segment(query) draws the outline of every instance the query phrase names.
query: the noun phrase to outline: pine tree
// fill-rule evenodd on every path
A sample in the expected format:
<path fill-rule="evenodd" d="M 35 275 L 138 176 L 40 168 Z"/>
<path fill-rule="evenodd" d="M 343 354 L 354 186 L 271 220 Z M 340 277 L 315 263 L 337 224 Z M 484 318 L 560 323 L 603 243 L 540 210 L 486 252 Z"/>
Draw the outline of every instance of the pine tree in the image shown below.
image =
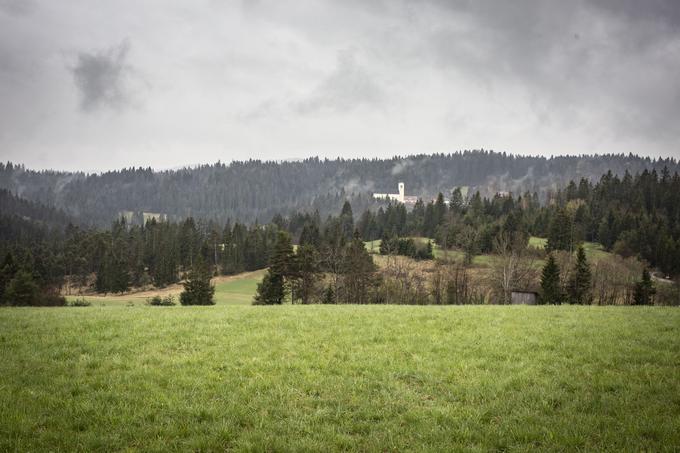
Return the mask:
<path fill-rule="evenodd" d="M 562 300 L 562 291 L 560 285 L 560 273 L 559 268 L 552 253 L 548 255 L 548 259 L 542 271 L 541 282 L 542 294 L 540 299 L 540 303 L 545 304 L 561 304 Z"/>
<path fill-rule="evenodd" d="M 7 287 L 16 274 L 18 269 L 14 261 L 13 255 L 8 252 L 5 257 L 3 262 L 0 266 L 0 304 L 7 303 L 9 302 L 4 297 Z"/>
<path fill-rule="evenodd" d="M 293 287 L 292 294 L 304 304 L 311 303 L 316 294 L 316 287 L 320 272 L 319 265 L 319 259 L 317 250 L 312 245 L 303 245 L 298 247 L 295 257 L 295 266 L 296 270 L 293 283 Z"/>
<path fill-rule="evenodd" d="M 445 216 L 447 210 L 443 195 L 442 193 L 438 193 L 438 195 L 434 204 L 433 213 L 434 217 L 433 232 L 435 231 L 438 226 L 442 225 L 444 220 Z"/>
<path fill-rule="evenodd" d="M 587 261 L 583 246 L 579 246 L 577 253 L 577 257 L 574 269 L 570 280 L 568 284 L 568 295 L 570 303 L 575 304 L 590 304 L 591 300 L 591 294 L 590 290 L 591 280 L 591 273 L 589 265 Z"/>
<path fill-rule="evenodd" d="M 653 297 L 656 293 L 656 290 L 652 281 L 649 271 L 645 268 L 642 273 L 641 281 L 637 282 L 635 286 L 634 293 L 634 305 L 653 305 Z"/>
<path fill-rule="evenodd" d="M 316 223 L 306 223 L 303 227 L 301 234 L 300 233 L 299 245 L 309 245 L 313 246 L 318 249 L 321 244 L 321 239 L 319 229 Z"/>
<path fill-rule="evenodd" d="M 322 303 L 325 304 L 335 304 L 336 302 L 335 294 L 333 288 L 334 287 L 330 284 L 329 284 L 323 293 L 322 299 Z"/>
<path fill-rule="evenodd" d="M 562 250 L 571 251 L 573 246 L 572 229 L 572 219 L 565 209 L 560 207 L 557 210 L 553 216 L 549 228 L 546 249 L 549 252 L 556 250 Z"/>
<path fill-rule="evenodd" d="M 336 296 L 343 303 L 363 304 L 369 301 L 368 295 L 374 273 L 376 268 L 372 258 L 368 253 L 357 231 L 352 241 L 348 243 L 343 252 L 341 266 L 342 283 Z"/>
<path fill-rule="evenodd" d="M 352 209 L 349 201 L 345 201 L 343 205 L 342 210 L 340 216 L 341 228 L 342 236 L 347 240 L 351 239 L 354 229 L 354 223 Z"/>
<path fill-rule="evenodd" d="M 456 214 L 463 213 L 464 207 L 464 202 L 461 190 L 459 187 L 456 187 L 452 193 L 449 206 L 451 211 Z"/>
<path fill-rule="evenodd" d="M 389 238 L 386 232 L 382 234 L 379 250 L 380 255 L 388 255 L 395 254 L 396 252 L 394 245 L 396 238 Z"/>
<path fill-rule="evenodd" d="M 427 259 L 429 260 L 434 259 L 434 256 L 432 242 L 428 239 L 425 251 L 423 257 L 423 259 Z"/>
<path fill-rule="evenodd" d="M 269 270 L 264 276 L 261 282 L 258 284 L 256 294 L 253 301 L 253 305 L 269 305 L 282 304 L 285 296 L 284 287 L 284 281 L 281 275 L 272 274 Z"/>
<path fill-rule="evenodd" d="M 256 294 L 253 303 L 257 305 L 265 305 L 282 304 L 285 297 L 288 293 L 289 289 L 287 284 L 287 280 L 291 280 L 295 273 L 294 258 L 293 248 L 290 237 L 285 231 L 279 231 L 273 254 L 270 260 L 270 266 L 261 283 L 258 285 Z"/>
<path fill-rule="evenodd" d="M 194 265 L 188 275 L 187 279 L 183 284 L 184 290 L 180 295 L 180 303 L 183 305 L 215 305 L 214 296 L 215 288 L 211 283 L 211 272 L 209 268 L 200 257 L 195 260 Z"/>
<path fill-rule="evenodd" d="M 273 254 L 270 260 L 270 272 L 276 275 L 280 275 L 285 278 L 290 274 L 292 270 L 294 253 L 290 236 L 286 231 L 279 231 L 274 249 Z"/>
<path fill-rule="evenodd" d="M 21 306 L 27 306 L 38 305 L 39 289 L 31 273 L 25 270 L 19 270 L 9 282 L 5 291 L 5 301 L 8 305 Z"/>

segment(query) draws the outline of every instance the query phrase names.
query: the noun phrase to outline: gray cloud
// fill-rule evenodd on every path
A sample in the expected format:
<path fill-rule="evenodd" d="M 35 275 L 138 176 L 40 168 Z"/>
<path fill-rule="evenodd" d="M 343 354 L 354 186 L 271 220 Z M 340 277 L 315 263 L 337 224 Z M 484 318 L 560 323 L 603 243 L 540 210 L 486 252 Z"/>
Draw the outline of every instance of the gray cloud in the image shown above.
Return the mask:
<path fill-rule="evenodd" d="M 277 0 L 207 1 L 187 7 L 184 1 L 94 3 L 88 0 L 65 0 L 57 5 L 46 0 L 0 0 L 0 157 L 36 167 L 111 168 L 133 165 L 172 167 L 207 161 L 256 158 L 389 156 L 481 148 L 529 154 L 588 153 L 634 153 L 680 157 L 680 20 L 680 2 L 676 0 L 493 0 L 302 0 L 284 3 Z M 126 35 L 135 46 L 116 45 Z M 113 111 L 115 115 L 82 115 L 82 113 Z"/>
<path fill-rule="evenodd" d="M 34 0 L 0 0 L 0 11 L 10 15 L 21 16 L 29 14 L 34 10 L 35 6 Z"/>
<path fill-rule="evenodd" d="M 380 85 L 357 60 L 356 52 L 352 50 L 342 50 L 337 53 L 337 61 L 335 69 L 314 89 L 310 96 L 294 105 L 294 109 L 301 114 L 309 114 L 326 111 L 343 112 L 348 112 L 363 106 L 376 107 L 381 105 L 385 99 L 385 95 Z"/>
<path fill-rule="evenodd" d="M 75 84 L 79 90 L 81 98 L 80 106 L 83 111 L 88 112 L 104 108 L 120 110 L 130 105 L 132 100 L 128 80 L 132 71 L 126 60 L 130 46 L 128 41 L 124 41 L 119 45 L 105 50 L 92 53 L 85 52 L 79 53 L 76 64 L 72 69 Z"/>

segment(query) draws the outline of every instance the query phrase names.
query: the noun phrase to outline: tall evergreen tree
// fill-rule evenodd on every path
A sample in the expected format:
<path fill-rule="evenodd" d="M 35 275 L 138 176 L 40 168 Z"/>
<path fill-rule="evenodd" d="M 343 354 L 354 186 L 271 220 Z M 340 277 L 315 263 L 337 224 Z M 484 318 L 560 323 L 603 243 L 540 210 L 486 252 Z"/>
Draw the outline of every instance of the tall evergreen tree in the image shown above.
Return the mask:
<path fill-rule="evenodd" d="M 653 298 L 656 293 L 656 290 L 652 281 L 651 276 L 647 268 L 644 268 L 642 274 L 641 280 L 636 283 L 634 291 L 634 300 L 633 298 L 634 305 L 653 305 Z"/>
<path fill-rule="evenodd" d="M 292 292 L 295 300 L 300 300 L 304 305 L 312 302 L 317 290 L 316 286 L 320 276 L 319 261 L 318 253 L 317 249 L 310 245 L 303 245 L 298 247 L 295 256 L 295 268 Z"/>
<path fill-rule="evenodd" d="M 559 207 L 553 216 L 549 228 L 546 249 L 549 252 L 555 250 L 562 250 L 571 251 L 573 248 L 573 241 L 572 220 L 566 209 Z"/>
<path fill-rule="evenodd" d="M 352 208 L 349 201 L 345 201 L 342 208 L 340 216 L 340 222 L 341 230 L 343 237 L 347 240 L 351 239 L 354 229 L 354 221 L 353 217 Z"/>
<path fill-rule="evenodd" d="M 436 232 L 436 228 L 443 224 L 446 212 L 447 211 L 446 206 L 443 195 L 441 192 L 438 195 L 434 204 L 434 208 L 433 212 L 434 218 L 434 228 Z"/>
<path fill-rule="evenodd" d="M 464 201 L 461 190 L 458 186 L 453 191 L 451 197 L 449 206 L 451 211 L 455 214 L 462 214 L 464 209 Z"/>
<path fill-rule="evenodd" d="M 19 270 L 9 282 L 5 291 L 5 301 L 7 305 L 22 306 L 27 306 L 38 305 L 38 298 L 40 297 L 39 288 L 34 279 L 32 274 L 25 270 Z"/>
<path fill-rule="evenodd" d="M 284 280 L 282 275 L 273 274 L 269 270 L 264 276 L 261 282 L 257 286 L 256 294 L 253 301 L 254 305 L 278 305 L 282 304 L 286 294 L 284 284 Z"/>
<path fill-rule="evenodd" d="M 209 266 L 199 257 L 194 261 L 194 265 L 188 275 L 187 279 L 183 284 L 184 290 L 180 295 L 180 303 L 183 305 L 215 305 L 214 296 L 215 288 L 211 283 L 211 279 L 212 273 Z"/>
<path fill-rule="evenodd" d="M 18 270 L 17 266 L 14 261 L 13 255 L 9 251 L 5 257 L 2 264 L 0 264 L 0 304 L 6 303 L 7 301 L 4 296 L 6 291 L 7 287 L 16 274 Z"/>
<path fill-rule="evenodd" d="M 590 267 L 587 261 L 583 246 L 578 246 L 576 263 L 569 281 L 567 290 L 570 303 L 575 304 L 590 304 L 591 300 L 591 274 Z"/>
<path fill-rule="evenodd" d="M 553 254 L 551 252 L 542 271 L 541 282 L 542 295 L 541 293 L 540 303 L 545 304 L 561 304 L 562 300 L 562 292 L 560 284 L 560 271 Z"/>
<path fill-rule="evenodd" d="M 295 271 L 293 249 L 290 237 L 288 233 L 284 231 L 279 231 L 273 254 L 270 260 L 270 266 L 261 283 L 258 285 L 253 304 L 262 305 L 282 304 L 285 297 L 289 291 L 289 283 Z"/>
<path fill-rule="evenodd" d="M 340 293 L 335 295 L 343 303 L 364 304 L 369 302 L 369 296 L 372 279 L 376 269 L 372 258 L 368 253 L 363 242 L 357 233 L 355 233 L 353 240 L 348 243 L 343 252 L 341 267 L 342 283 L 340 286 Z"/>

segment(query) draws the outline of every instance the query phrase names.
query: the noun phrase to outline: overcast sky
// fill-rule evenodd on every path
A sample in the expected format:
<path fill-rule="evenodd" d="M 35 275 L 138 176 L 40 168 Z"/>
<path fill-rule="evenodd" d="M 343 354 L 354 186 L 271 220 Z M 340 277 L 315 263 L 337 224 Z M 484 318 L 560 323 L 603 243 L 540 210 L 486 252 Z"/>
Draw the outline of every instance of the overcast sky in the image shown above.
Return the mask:
<path fill-rule="evenodd" d="M 680 0 L 389 1 L 173 0 L 0 0 L 0 158 L 39 168 L 102 170 L 137 165 L 159 168 L 251 158 L 286 159 L 314 156 L 375 157 L 481 148 L 525 154 L 628 153 L 680 157 Z"/>

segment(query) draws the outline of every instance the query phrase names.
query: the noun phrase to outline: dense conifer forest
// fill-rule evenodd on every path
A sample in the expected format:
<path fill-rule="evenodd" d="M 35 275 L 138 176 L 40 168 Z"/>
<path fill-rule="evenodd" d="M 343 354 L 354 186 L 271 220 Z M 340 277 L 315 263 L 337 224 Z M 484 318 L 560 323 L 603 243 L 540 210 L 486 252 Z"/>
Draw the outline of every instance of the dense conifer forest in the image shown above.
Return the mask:
<path fill-rule="evenodd" d="M 418 155 L 385 159 L 339 159 L 333 160 L 313 158 L 292 162 L 266 162 L 255 160 L 227 164 L 219 163 L 175 170 L 155 171 L 150 168 L 130 168 L 96 174 L 49 171 L 34 171 L 12 163 L 0 164 L 0 186 L 24 198 L 63 210 L 79 224 L 107 227 L 125 210 L 135 214 L 130 220 L 139 224 L 143 223 L 142 212 L 160 213 L 175 221 L 190 217 L 215 220 L 222 225 L 229 220 L 248 223 L 269 221 L 275 214 L 290 215 L 296 211 L 319 212 L 322 217 L 338 212 L 347 198 L 357 213 L 377 206 L 370 195 L 374 192 L 385 193 L 395 192 L 398 181 L 405 181 L 407 193 L 427 200 L 432 199 L 439 193 L 450 194 L 455 187 L 464 187 L 469 194 L 479 191 L 483 197 L 492 197 L 498 191 L 508 191 L 517 194 L 536 192 L 540 200 L 544 201 L 558 188 L 583 178 L 594 181 L 609 171 L 622 177 L 626 171 L 634 175 L 645 170 L 661 172 L 664 167 L 672 173 L 680 170 L 677 160 L 644 158 L 632 155 L 574 156 L 543 157 L 514 155 L 481 150 L 456 152 L 452 154 Z"/>
<path fill-rule="evenodd" d="M 108 228 L 85 226 L 60 209 L 25 199 L 4 189 L 0 193 L 0 299 L 8 302 L 7 292 L 12 291 L 12 300 L 39 302 L 43 296 L 52 302 L 65 286 L 90 287 L 100 293 L 122 293 L 134 287 L 160 287 L 179 282 L 194 272 L 228 275 L 269 267 L 256 302 L 279 303 L 286 297 L 305 303 L 316 301 L 358 303 L 389 301 L 378 289 L 383 283 L 363 242 L 381 239 L 379 252 L 385 255 L 403 255 L 420 260 L 434 259 L 432 242 L 416 243 L 411 237 L 431 238 L 440 250 L 456 250 L 464 252 L 464 266 L 471 264 L 476 255 L 518 253 L 526 250 L 531 236 L 548 238 L 543 253 L 565 252 L 577 258 L 575 274 L 583 273 L 585 281 L 565 284 L 575 300 L 580 300 L 577 285 L 590 285 L 589 267 L 580 246 L 584 241 L 601 243 L 605 250 L 623 257 L 634 257 L 668 277 L 680 276 L 680 175 L 665 168 L 620 176 L 608 171 L 594 182 L 584 177 L 548 193 L 544 201 L 537 191 L 484 197 L 479 190 L 465 197 L 459 187 L 430 201 L 419 200 L 412 208 L 396 202 L 377 204 L 355 216 L 356 208 L 347 198 L 337 212 L 324 216 L 318 211 L 297 210 L 288 215 L 276 214 L 266 223 L 196 218 L 162 221 L 151 219 L 143 224 L 128 223 L 123 217 L 112 222 Z M 557 273 L 550 258 L 544 272 L 545 291 L 552 292 Z M 649 300 L 650 289 L 641 286 L 639 300 Z M 17 291 L 27 293 L 26 297 L 16 298 Z"/>

